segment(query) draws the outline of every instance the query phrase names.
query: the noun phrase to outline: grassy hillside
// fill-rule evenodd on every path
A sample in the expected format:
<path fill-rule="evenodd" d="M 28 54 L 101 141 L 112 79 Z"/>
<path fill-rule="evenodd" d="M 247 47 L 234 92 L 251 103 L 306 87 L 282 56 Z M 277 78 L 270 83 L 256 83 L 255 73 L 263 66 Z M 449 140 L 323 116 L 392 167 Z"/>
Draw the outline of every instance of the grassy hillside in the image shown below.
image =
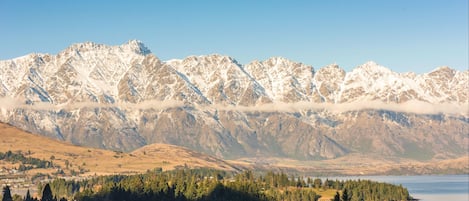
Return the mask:
<path fill-rule="evenodd" d="M 125 153 L 77 146 L 64 142 L 51 139 L 38 135 L 28 133 L 6 124 L 0 123 L 0 152 L 4 152 L 11 151 L 15 153 L 19 152 L 23 153 L 26 157 L 31 157 L 51 161 L 56 165 L 60 166 L 67 175 L 72 171 L 79 172 L 81 170 L 86 175 L 98 175 L 118 173 L 126 173 L 143 172 L 160 167 L 164 170 L 168 170 L 173 169 L 179 166 L 198 167 L 207 167 L 225 170 L 234 170 L 233 166 L 219 159 L 180 147 L 172 145 L 158 144 L 148 145 L 130 153 Z M 20 165 L 18 164 L 13 164 L 3 161 L 0 165 L 10 167 Z M 44 172 L 49 170 L 30 170 L 28 174 L 36 174 L 37 171 Z"/>

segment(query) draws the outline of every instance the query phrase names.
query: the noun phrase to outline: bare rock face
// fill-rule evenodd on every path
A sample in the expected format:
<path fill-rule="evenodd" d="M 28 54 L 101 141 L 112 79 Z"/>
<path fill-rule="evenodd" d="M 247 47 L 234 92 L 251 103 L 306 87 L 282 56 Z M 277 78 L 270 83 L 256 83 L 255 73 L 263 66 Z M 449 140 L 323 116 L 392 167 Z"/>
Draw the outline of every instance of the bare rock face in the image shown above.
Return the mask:
<path fill-rule="evenodd" d="M 344 81 L 346 72 L 337 65 L 330 65 L 320 69 L 314 76 L 314 83 L 316 83 L 316 87 L 317 91 L 315 94 L 314 102 L 319 102 L 336 103 L 341 91 L 340 89 L 341 85 Z"/>
<path fill-rule="evenodd" d="M 309 101 L 312 93 L 313 85 L 312 80 L 314 72 L 313 67 L 299 63 L 294 62 L 280 57 L 274 57 L 262 62 L 255 61 L 245 66 L 246 71 L 250 73 L 255 80 L 264 88 L 267 95 L 274 101 L 288 102 Z"/>
<path fill-rule="evenodd" d="M 193 56 L 180 60 L 161 61 L 139 41 L 131 41 L 119 46 L 108 46 L 89 42 L 73 45 L 56 55 L 34 54 L 0 62 L 0 121 L 14 125 L 25 130 L 81 145 L 116 150 L 130 151 L 151 143 L 167 143 L 183 146 L 226 158 L 253 157 L 286 157 L 306 160 L 335 158 L 352 153 L 368 153 L 384 157 L 409 158 L 422 160 L 456 158 L 464 155 L 469 144 L 469 124 L 468 103 L 469 71 L 459 72 L 448 67 L 441 67 L 429 73 L 418 75 L 411 73 L 396 73 L 374 62 L 368 62 L 347 73 L 337 65 L 330 65 L 315 71 L 313 67 L 278 57 L 242 65 L 231 57 L 219 55 Z"/>

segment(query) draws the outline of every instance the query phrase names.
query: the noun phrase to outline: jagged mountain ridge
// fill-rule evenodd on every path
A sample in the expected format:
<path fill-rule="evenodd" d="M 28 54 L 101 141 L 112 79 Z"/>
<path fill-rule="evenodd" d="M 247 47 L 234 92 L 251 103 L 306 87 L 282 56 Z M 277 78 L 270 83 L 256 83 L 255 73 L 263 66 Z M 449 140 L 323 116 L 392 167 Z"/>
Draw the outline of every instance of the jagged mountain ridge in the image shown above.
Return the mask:
<path fill-rule="evenodd" d="M 0 120 L 30 131 L 82 145 L 121 150 L 131 150 L 152 143 L 170 143 L 229 158 L 263 156 L 290 157 L 305 159 L 333 158 L 352 152 L 366 152 L 373 151 L 388 156 L 405 156 L 420 151 L 426 154 L 423 158 L 441 157 L 446 158 L 460 155 L 469 144 L 467 135 L 469 131 L 467 113 L 468 98 L 469 71 L 459 72 L 444 66 L 426 74 L 396 73 L 373 62 L 366 63 L 348 73 L 336 65 L 330 65 L 315 71 L 313 67 L 278 57 L 242 65 L 230 57 L 219 55 L 193 56 L 180 60 L 161 61 L 140 41 L 130 41 L 120 46 L 110 46 L 91 43 L 74 44 L 56 55 L 34 54 L 10 60 L 0 61 L 0 99 L 2 103 Z M 437 112 L 404 111 L 406 107 L 412 107 L 417 103 L 437 107 Z M 349 109 L 333 113 L 322 105 L 335 107 L 348 104 Z M 449 114 L 440 106 L 455 105 Z M 365 107 L 368 102 L 376 104 L 372 109 Z M 427 124 L 434 124 L 434 128 L 429 130 Z"/>
<path fill-rule="evenodd" d="M 150 85 L 165 73 L 156 71 L 167 70 L 169 74 L 177 74 L 178 79 L 182 79 L 201 99 L 196 103 L 224 103 L 238 105 L 250 105 L 239 101 L 239 93 L 253 87 L 254 93 L 266 100 L 262 102 L 295 102 L 299 101 L 341 103 L 367 99 L 398 103 L 413 99 L 420 100 L 431 103 L 451 102 L 468 103 L 467 91 L 461 89 L 468 81 L 468 71 L 459 72 L 447 67 L 440 67 L 429 73 L 418 75 L 411 73 L 399 74 L 373 62 L 368 62 L 347 73 L 336 65 L 327 66 L 316 72 L 313 67 L 276 56 L 263 62 L 255 61 L 243 66 L 231 57 L 218 55 L 192 56 L 182 60 L 159 61 L 140 41 L 130 41 L 126 44 L 113 47 L 89 42 L 80 44 L 74 44 L 55 56 L 46 54 L 32 54 L 11 60 L 1 61 L 2 69 L 2 96 L 10 95 L 19 96 L 27 94 L 28 85 L 37 86 L 31 95 L 26 95 L 30 100 L 60 104 L 68 102 L 61 97 L 52 93 L 53 97 L 48 96 L 48 91 L 54 90 L 54 87 L 69 87 L 57 90 L 61 92 L 68 91 L 106 95 L 113 99 L 126 98 L 125 102 L 137 102 L 155 98 L 150 95 L 144 96 Z M 95 96 L 73 101 L 114 102 L 111 100 L 98 100 Z M 131 101 L 125 95 L 133 96 L 140 99 Z M 73 86 L 80 86 L 89 91 L 80 91 Z M 139 80 L 137 76 L 154 76 Z M 142 94 L 125 94 L 125 90 L 135 93 Z M 140 82 L 131 84 L 124 81 Z M 223 93 L 215 93 L 221 89 Z"/>

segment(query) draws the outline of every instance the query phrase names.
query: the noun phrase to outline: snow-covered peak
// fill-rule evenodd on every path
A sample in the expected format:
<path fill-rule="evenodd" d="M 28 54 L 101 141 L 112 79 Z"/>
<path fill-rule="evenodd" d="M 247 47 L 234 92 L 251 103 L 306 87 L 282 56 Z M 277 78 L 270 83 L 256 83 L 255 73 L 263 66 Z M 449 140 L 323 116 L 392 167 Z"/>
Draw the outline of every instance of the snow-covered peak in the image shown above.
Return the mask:
<path fill-rule="evenodd" d="M 399 103 L 411 100 L 419 100 L 438 103 L 448 101 L 467 102 L 467 85 L 469 78 L 469 71 L 460 72 L 447 67 L 440 67 L 429 73 L 418 75 L 414 73 L 397 73 L 372 61 L 364 63 L 347 73 L 336 64 L 327 65 L 316 72 L 313 67 L 281 57 L 273 57 L 263 61 L 254 61 L 246 65 L 240 65 L 234 58 L 224 55 L 214 54 L 169 60 L 162 64 L 141 41 L 131 40 L 121 45 L 111 46 L 89 42 L 73 44 L 57 55 L 32 54 L 0 62 L 0 95 L 22 96 L 26 93 L 36 96 L 41 100 L 49 100 L 54 103 L 62 103 L 69 100 L 102 100 L 106 98 L 117 100 L 124 94 L 137 97 L 134 102 L 145 99 L 149 94 L 162 93 L 154 96 L 166 100 L 177 96 L 168 96 L 164 94 L 176 94 L 181 90 L 185 90 L 178 100 L 185 100 L 187 94 L 195 94 L 199 97 L 204 97 L 212 103 L 247 104 L 271 102 L 295 102 L 300 101 L 336 103 L 368 100 Z M 165 80 L 158 84 L 154 80 Z M 177 80 L 169 77 L 180 76 Z M 82 99 L 76 99 L 79 94 Z"/>
<path fill-rule="evenodd" d="M 420 98 L 421 91 L 420 86 L 418 86 L 410 75 L 404 76 L 374 62 L 368 62 L 354 69 L 349 73 L 346 74 L 344 81 L 339 97 L 339 102 L 348 102 L 370 100 L 379 100 L 386 103 L 395 102 L 404 102 L 413 99 Z"/>
<path fill-rule="evenodd" d="M 431 71 L 430 74 L 431 72 L 440 71 L 455 71 L 455 70 L 448 66 L 441 66 L 439 67 L 438 67 Z"/>
<path fill-rule="evenodd" d="M 292 65 L 303 64 L 288 59 L 283 57 L 271 57 L 261 63 L 268 65 L 277 66 L 287 66 Z"/>
<path fill-rule="evenodd" d="M 261 62 L 257 61 L 252 62 L 245 66 L 246 71 L 259 83 L 263 86 L 267 94 L 272 100 L 288 102 L 303 101 L 309 100 L 312 86 L 312 79 L 314 72 L 313 67 L 305 64 L 292 61 L 282 57 L 273 57 Z"/>
<path fill-rule="evenodd" d="M 338 64 L 334 63 L 332 64 L 330 64 L 323 67 L 318 70 L 318 72 L 337 72 L 344 73 L 345 75 L 345 70 L 342 69 Z"/>
<path fill-rule="evenodd" d="M 468 79 L 467 72 L 464 77 L 464 72 L 459 72 L 446 66 L 441 66 L 430 72 L 417 76 L 416 81 L 422 88 L 426 97 L 432 102 L 437 102 L 439 103 L 451 101 L 452 102 L 468 102 L 469 92 L 467 89 L 468 83 Z"/>
<path fill-rule="evenodd" d="M 227 102 L 230 104 L 236 104 L 240 102 L 244 91 L 252 85 L 250 76 L 246 73 L 241 65 L 234 59 L 228 56 L 217 54 L 210 54 L 212 55 L 194 56 L 190 56 L 181 60 L 171 60 L 164 62 L 168 65 L 178 71 L 180 75 L 183 75 L 187 82 L 194 86 L 212 102 Z"/>
<path fill-rule="evenodd" d="M 383 66 L 382 66 L 377 63 L 373 61 L 369 61 L 365 63 L 356 67 L 356 68 L 351 71 L 354 72 L 370 74 L 388 74 L 393 72 L 389 69 Z"/>
<path fill-rule="evenodd" d="M 138 54 L 145 55 L 150 54 L 151 52 L 144 44 L 144 43 L 138 40 L 131 40 L 127 42 L 127 43 L 120 46 L 123 49 L 132 51 Z"/>
<path fill-rule="evenodd" d="M 35 53 L 31 53 L 26 55 L 14 58 L 10 60 L 6 60 L 0 61 L 1 62 L 11 62 L 15 63 L 30 62 L 47 55 L 49 54 Z"/>
<path fill-rule="evenodd" d="M 321 68 L 328 69 L 339 69 L 340 67 L 337 63 L 334 63 L 327 65 Z"/>
<path fill-rule="evenodd" d="M 238 68 L 242 67 L 236 60 L 228 56 L 217 54 L 212 54 L 210 55 L 192 56 L 182 59 L 174 59 L 166 61 L 165 63 L 171 66 L 177 70 L 184 73 L 191 74 L 209 74 L 219 70 L 234 67 Z"/>
<path fill-rule="evenodd" d="M 338 79 L 342 80 L 344 77 L 346 73 L 344 69 L 340 68 L 337 64 L 331 64 L 321 68 L 315 73 L 314 78 L 317 81 L 335 80 Z"/>
<path fill-rule="evenodd" d="M 446 78 L 446 79 L 454 77 L 454 76 L 456 73 L 457 72 L 453 69 L 447 66 L 443 66 L 435 69 L 429 73 L 428 74 L 429 76 L 436 77 Z"/>
<path fill-rule="evenodd" d="M 313 78 L 314 85 L 316 89 L 317 98 L 314 98 L 321 102 L 332 102 L 332 103 L 336 102 L 339 91 L 340 93 L 340 88 L 346 74 L 345 70 L 341 69 L 337 64 L 331 64 L 326 66 L 319 69 L 314 75 L 314 80 Z"/>
<path fill-rule="evenodd" d="M 103 44 L 99 44 L 92 42 L 86 42 L 82 43 L 76 43 L 71 45 L 62 52 L 68 53 L 66 52 L 81 52 L 93 50 L 100 50 L 108 48 L 108 46 Z"/>
<path fill-rule="evenodd" d="M 372 61 L 370 61 L 358 66 L 349 73 L 347 73 L 347 78 L 348 82 L 373 82 L 373 80 L 383 79 L 384 78 L 392 76 L 397 76 L 397 73 L 394 72 L 387 68 L 376 63 Z M 368 84 L 372 84 L 374 83 L 370 83 Z"/>
<path fill-rule="evenodd" d="M 120 52 L 132 54 L 146 55 L 151 53 L 151 52 L 141 41 L 137 40 L 131 40 L 126 43 L 118 46 L 111 46 L 103 44 L 100 44 L 92 42 L 77 43 L 73 44 L 60 53 L 58 54 L 67 55 L 71 55 L 75 54 L 77 55 L 84 52 L 97 52 L 103 54 L 105 54 L 111 52 Z"/>
<path fill-rule="evenodd" d="M 257 71 L 262 70 L 258 68 L 263 68 L 267 67 L 269 69 L 265 69 L 265 71 L 273 73 L 282 71 L 286 73 L 294 73 L 292 74 L 301 73 L 297 70 L 306 70 L 307 73 L 311 73 L 315 71 L 314 70 L 312 66 L 303 64 L 303 63 L 293 61 L 283 57 L 271 57 L 266 60 L 262 61 L 258 61 L 256 60 L 250 63 L 245 66 L 245 67 L 250 70 L 247 71 L 254 73 Z"/>
<path fill-rule="evenodd" d="M 119 93 L 117 86 L 122 77 L 130 68 L 134 67 L 138 70 L 142 66 L 142 62 L 150 52 L 140 41 L 134 40 L 122 45 L 116 46 L 112 46 L 90 42 L 79 43 L 73 44 L 56 55 L 33 54 L 0 63 L 0 76 L 3 75 L 6 81 L 0 84 L 5 90 L 21 96 L 32 97 L 40 97 L 31 100 L 47 100 L 48 102 L 61 103 L 69 101 L 106 101 L 116 99 L 112 97 Z M 16 75 L 20 79 L 11 79 Z"/>

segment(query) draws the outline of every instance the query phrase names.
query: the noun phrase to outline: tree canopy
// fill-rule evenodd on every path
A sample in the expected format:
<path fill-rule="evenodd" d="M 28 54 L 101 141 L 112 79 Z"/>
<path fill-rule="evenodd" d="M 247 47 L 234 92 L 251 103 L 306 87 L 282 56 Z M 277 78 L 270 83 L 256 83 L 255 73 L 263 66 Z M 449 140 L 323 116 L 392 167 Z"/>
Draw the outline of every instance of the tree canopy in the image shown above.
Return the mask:
<path fill-rule="evenodd" d="M 63 197 L 69 200 L 87 201 L 100 200 L 126 201 L 141 200 L 196 201 L 221 200 L 236 201 L 244 201 L 251 200 L 255 201 L 298 200 L 318 200 L 319 196 L 316 192 L 320 189 L 336 190 L 336 194 L 333 200 L 353 201 L 366 200 L 406 200 L 411 199 L 406 188 L 399 186 L 366 180 L 352 181 L 325 180 L 323 183 L 320 179 L 315 179 L 289 176 L 284 173 L 268 172 L 264 174 L 256 174 L 250 171 L 234 173 L 208 169 L 181 169 L 167 172 L 155 171 L 150 171 L 146 174 L 102 176 L 82 181 L 67 181 L 63 179 L 57 179 L 46 185 L 43 192 L 43 201 L 53 199 L 52 192 L 58 197 Z"/>

